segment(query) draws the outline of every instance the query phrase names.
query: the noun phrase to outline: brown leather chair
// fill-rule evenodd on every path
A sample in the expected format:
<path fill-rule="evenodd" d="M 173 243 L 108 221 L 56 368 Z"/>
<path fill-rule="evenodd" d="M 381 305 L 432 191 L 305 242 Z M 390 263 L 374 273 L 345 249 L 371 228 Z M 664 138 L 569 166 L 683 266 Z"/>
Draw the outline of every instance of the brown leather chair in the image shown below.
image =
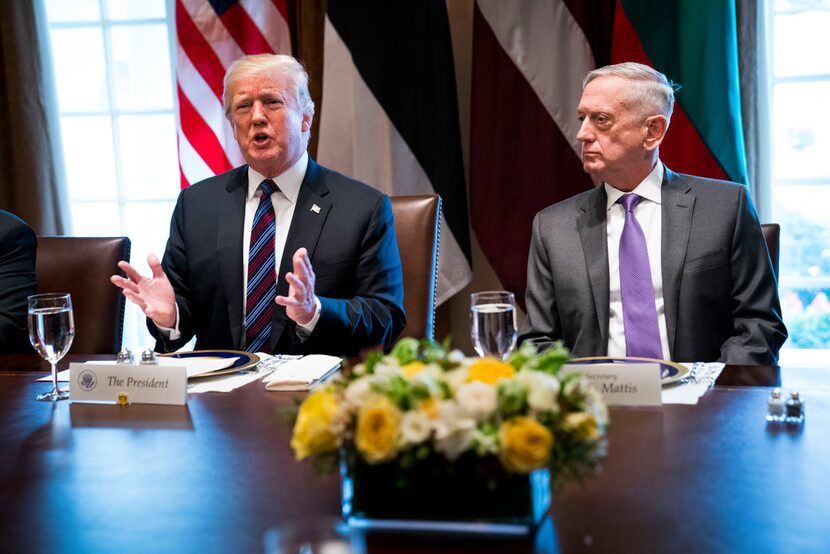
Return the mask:
<path fill-rule="evenodd" d="M 441 197 L 435 193 L 430 195 L 398 196 L 391 197 L 395 229 L 402 263 L 404 283 L 404 303 L 407 319 L 407 324 L 400 337 L 434 338 L 434 317 L 438 254 L 440 238 L 439 233 L 439 223 L 441 211 Z"/>
<path fill-rule="evenodd" d="M 766 241 L 774 272 L 776 279 L 778 279 L 779 269 L 779 248 L 780 226 L 779 224 L 771 223 L 769 224 L 762 224 L 762 230 Z"/>
<path fill-rule="evenodd" d="M 38 238 L 36 270 L 39 293 L 56 292 L 67 292 L 71 294 L 75 324 L 75 337 L 70 351 L 79 354 L 115 354 L 121 349 L 125 301 L 120 289 L 110 282 L 109 277 L 118 272 L 117 261 L 129 259 L 131 242 L 128 237 L 67 237 L 43 236 Z"/>

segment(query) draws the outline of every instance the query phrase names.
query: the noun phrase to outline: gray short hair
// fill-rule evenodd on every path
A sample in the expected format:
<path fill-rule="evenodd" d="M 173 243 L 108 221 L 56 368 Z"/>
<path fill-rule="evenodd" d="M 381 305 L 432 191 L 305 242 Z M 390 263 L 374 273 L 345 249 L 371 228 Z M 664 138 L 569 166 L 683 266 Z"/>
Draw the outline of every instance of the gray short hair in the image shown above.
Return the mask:
<path fill-rule="evenodd" d="M 224 78 L 223 103 L 226 118 L 231 119 L 231 93 L 232 85 L 240 78 L 250 76 L 269 71 L 275 71 L 290 78 L 295 85 L 298 108 L 303 114 L 314 114 L 314 103 L 309 93 L 308 84 L 308 75 L 302 64 L 292 56 L 277 54 L 258 54 L 244 57 L 233 62 L 227 70 Z"/>
<path fill-rule="evenodd" d="M 670 121 L 674 105 L 674 92 L 680 88 L 662 73 L 646 65 L 634 62 L 626 62 L 602 67 L 588 72 L 583 80 L 583 89 L 592 81 L 598 78 L 607 76 L 620 78 L 632 81 L 633 85 L 628 94 L 634 105 L 655 113 L 660 113 Z"/>

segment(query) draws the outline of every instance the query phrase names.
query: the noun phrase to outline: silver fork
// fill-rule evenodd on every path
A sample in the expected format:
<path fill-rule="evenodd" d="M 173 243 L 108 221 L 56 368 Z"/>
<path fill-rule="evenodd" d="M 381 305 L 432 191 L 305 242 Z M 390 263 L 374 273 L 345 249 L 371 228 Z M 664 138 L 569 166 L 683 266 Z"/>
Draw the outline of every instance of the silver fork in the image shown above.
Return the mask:
<path fill-rule="evenodd" d="M 290 361 L 299 359 L 303 357 L 302 355 L 294 355 L 276 354 L 271 357 L 260 361 L 250 372 L 261 372 L 264 376 L 273 372 L 280 366 Z"/>

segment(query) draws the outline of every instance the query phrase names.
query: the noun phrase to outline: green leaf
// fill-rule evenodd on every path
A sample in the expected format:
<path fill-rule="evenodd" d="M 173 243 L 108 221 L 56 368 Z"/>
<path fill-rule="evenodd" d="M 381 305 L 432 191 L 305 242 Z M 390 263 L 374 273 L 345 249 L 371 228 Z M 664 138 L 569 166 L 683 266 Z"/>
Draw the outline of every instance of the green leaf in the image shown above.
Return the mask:
<path fill-rule="evenodd" d="M 408 364 L 418 359 L 419 344 L 417 339 L 408 337 L 399 340 L 392 350 L 391 355 L 396 358 L 401 366 Z"/>
<path fill-rule="evenodd" d="M 365 362 L 366 374 L 374 374 L 374 369 L 377 364 L 382 361 L 384 356 L 383 352 L 379 350 L 375 350 L 368 353 Z"/>

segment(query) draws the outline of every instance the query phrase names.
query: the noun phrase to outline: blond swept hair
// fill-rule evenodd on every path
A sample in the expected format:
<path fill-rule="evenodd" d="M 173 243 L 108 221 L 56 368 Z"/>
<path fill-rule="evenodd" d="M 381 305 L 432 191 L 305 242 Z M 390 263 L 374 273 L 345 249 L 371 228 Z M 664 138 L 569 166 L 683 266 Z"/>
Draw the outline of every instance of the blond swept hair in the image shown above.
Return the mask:
<path fill-rule="evenodd" d="M 231 90 L 238 79 L 268 72 L 274 71 L 289 78 L 295 86 L 295 91 L 298 108 L 301 113 L 313 115 L 315 106 L 310 96 L 308 86 L 308 75 L 302 64 L 292 56 L 277 54 L 258 54 L 244 57 L 234 61 L 226 71 L 223 84 L 223 104 L 226 118 L 231 121 Z"/>

